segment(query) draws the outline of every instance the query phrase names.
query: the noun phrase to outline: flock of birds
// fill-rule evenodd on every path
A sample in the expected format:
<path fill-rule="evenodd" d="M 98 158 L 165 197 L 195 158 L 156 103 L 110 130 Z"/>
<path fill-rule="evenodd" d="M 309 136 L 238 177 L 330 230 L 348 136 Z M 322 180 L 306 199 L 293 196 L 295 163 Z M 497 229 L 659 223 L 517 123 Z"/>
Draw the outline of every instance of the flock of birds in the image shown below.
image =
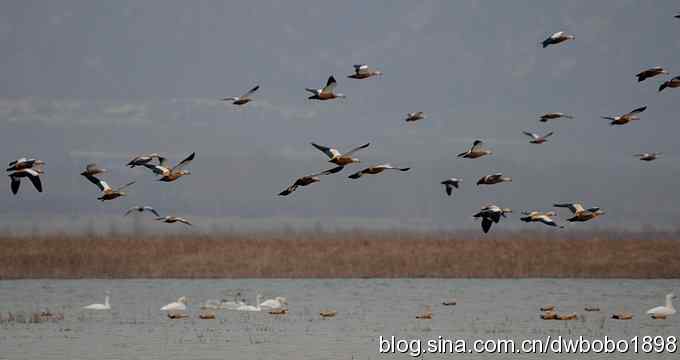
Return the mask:
<path fill-rule="evenodd" d="M 235 295 L 233 300 L 208 300 L 200 306 L 202 312 L 198 315 L 203 318 L 214 318 L 214 313 L 204 311 L 221 310 L 229 310 L 251 312 L 256 312 L 267 310 L 272 314 L 279 315 L 286 314 L 288 310 L 288 302 L 286 298 L 279 296 L 263 301 L 260 294 L 257 295 L 255 305 L 248 304 L 241 298 L 240 292 Z M 664 319 L 676 313 L 672 300 L 676 298 L 675 293 L 670 293 L 665 296 L 665 305 L 657 306 L 646 311 L 646 313 L 655 319 Z M 187 317 L 186 313 L 188 302 L 187 297 L 183 296 L 159 309 L 162 311 L 168 312 L 168 316 L 174 319 Z M 546 320 L 559 319 L 570 320 L 576 318 L 575 314 L 563 318 L 556 315 L 554 305 L 549 305 L 540 309 L 545 312 L 541 317 Z M 111 310 L 110 298 L 107 291 L 104 304 L 97 303 L 84 306 L 83 309 L 105 311 Z M 429 304 L 423 313 L 416 316 L 417 319 L 432 319 L 432 309 Z M 332 310 L 325 310 L 320 313 L 322 317 L 330 317 L 335 316 L 336 312 Z M 632 318 L 632 314 L 625 316 L 620 313 L 616 313 L 613 318 L 628 320 Z M 445 306 L 456 305 L 456 300 L 449 300 L 442 303 Z M 598 307 L 586 308 L 587 311 L 599 311 Z"/>
<path fill-rule="evenodd" d="M 339 173 L 346 167 L 361 162 L 354 154 L 370 146 L 367 143 L 344 152 L 331 147 L 311 142 L 312 146 L 323 153 L 335 167 L 297 178 L 277 195 L 287 196 L 299 189 L 321 181 L 321 176 Z M 173 182 L 191 173 L 185 169 L 194 159 L 197 154 L 193 153 L 174 166 L 170 165 L 166 158 L 157 153 L 136 156 L 126 165 L 132 168 L 139 166 L 146 168 L 159 176 L 158 181 Z M 10 188 L 13 194 L 17 194 L 21 183 L 21 178 L 28 178 L 38 192 L 42 192 L 43 188 L 40 176 L 44 173 L 42 166 L 45 162 L 32 158 L 21 158 L 9 163 Z M 112 200 L 127 195 L 123 190 L 134 184 L 134 180 L 115 189 L 100 177 L 107 171 L 94 164 L 88 164 L 81 175 L 98 187 L 101 192 L 98 199 L 102 201 Z M 487 204 L 474 214 L 472 218 L 481 219 L 482 232 L 487 233 L 493 225 L 513 211 L 509 208 L 504 208 L 494 204 Z M 596 218 L 606 213 L 598 207 L 586 207 L 576 201 L 572 203 L 555 203 L 553 207 L 569 209 L 574 216 L 566 219 L 567 222 L 585 222 Z M 322 88 L 304 88 L 311 94 L 307 99 L 321 101 L 326 101 L 346 97 L 335 91 L 338 83 L 332 74 Z M 351 174 L 347 177 L 355 180 L 368 175 L 374 175 L 386 172 L 408 172 L 410 167 L 399 167 L 386 163 L 369 166 Z M 555 222 L 556 211 L 524 211 L 521 220 L 528 223 L 535 222 L 558 228 L 565 227 Z M 646 110 L 648 106 L 642 106 L 623 114 L 612 116 L 601 116 L 613 126 L 621 126 L 640 119 L 640 115 Z M 166 223 L 180 223 L 191 226 L 190 220 L 175 216 L 162 216 L 151 206 L 136 206 L 125 211 L 125 216 L 135 212 L 148 212 L 153 214 L 157 220 Z M 494 154 L 487 148 L 482 140 L 476 140 L 468 150 L 457 155 L 460 159 L 477 159 Z M 382 71 L 370 67 L 364 64 L 354 65 L 354 72 L 346 77 L 353 79 L 367 79 L 383 75 Z M 543 48 L 575 40 L 574 35 L 560 31 L 552 34 L 541 43 Z M 493 185 L 512 181 L 512 178 L 501 173 L 494 173 L 482 177 L 477 181 L 477 185 Z M 261 87 L 257 85 L 241 96 L 222 98 L 234 105 L 243 106 L 254 100 L 253 96 Z M 653 67 L 636 74 L 638 82 L 670 73 L 662 67 Z M 538 145 L 546 143 L 555 133 L 551 131 L 543 135 L 524 131 L 529 138 L 529 143 Z M 448 196 L 461 186 L 462 179 L 458 178 L 451 178 L 440 182 Z M 573 119 L 573 116 L 558 112 L 550 112 L 542 115 L 538 121 L 546 123 L 558 119 Z M 680 75 L 661 83 L 657 91 L 680 87 Z M 405 121 L 411 123 L 427 118 L 423 111 L 407 113 Z M 657 159 L 662 153 L 656 152 L 635 154 L 641 161 L 652 161 Z"/>

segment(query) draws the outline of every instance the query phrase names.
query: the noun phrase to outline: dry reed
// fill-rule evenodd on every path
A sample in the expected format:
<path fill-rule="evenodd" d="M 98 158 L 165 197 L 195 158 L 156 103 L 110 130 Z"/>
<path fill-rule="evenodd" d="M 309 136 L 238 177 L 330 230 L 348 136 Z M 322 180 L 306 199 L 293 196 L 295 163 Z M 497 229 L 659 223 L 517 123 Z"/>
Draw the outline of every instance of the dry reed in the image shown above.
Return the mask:
<path fill-rule="evenodd" d="M 509 278 L 544 277 L 567 278 L 680 278 L 679 233 L 563 232 L 501 232 L 484 237 L 476 233 L 456 233 L 385 231 L 287 232 L 279 233 L 269 232 L 252 234 L 194 235 L 142 235 L 90 236 L 80 235 L 8 236 L 0 237 L 0 279 L 35 278 L 358 278 L 372 277 Z"/>

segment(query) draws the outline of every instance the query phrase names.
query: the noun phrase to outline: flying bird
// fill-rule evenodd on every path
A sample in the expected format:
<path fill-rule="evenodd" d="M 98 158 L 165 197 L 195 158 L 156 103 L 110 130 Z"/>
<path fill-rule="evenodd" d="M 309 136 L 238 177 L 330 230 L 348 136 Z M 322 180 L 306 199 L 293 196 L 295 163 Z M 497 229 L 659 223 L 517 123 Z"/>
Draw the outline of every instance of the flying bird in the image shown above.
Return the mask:
<path fill-rule="evenodd" d="M 566 34 L 564 31 L 560 31 L 554 33 L 542 42 L 543 49 L 549 46 L 550 45 L 554 45 L 562 43 L 569 40 L 574 40 L 576 36 Z"/>
<path fill-rule="evenodd" d="M 459 154 L 456 156 L 463 158 L 475 159 L 483 156 L 492 154 L 492 151 L 484 148 L 483 141 L 479 140 L 475 140 L 472 147 L 467 151 Z"/>
<path fill-rule="evenodd" d="M 383 75 L 383 72 L 376 69 L 371 69 L 365 64 L 356 64 L 353 65 L 355 72 L 352 74 L 347 76 L 348 78 L 359 79 L 365 79 L 370 77 Z"/>
<path fill-rule="evenodd" d="M 320 181 L 319 176 L 323 175 L 327 175 L 335 173 L 343 169 L 343 166 L 339 166 L 334 168 L 313 174 L 307 175 L 296 179 L 294 183 L 284 190 L 277 195 L 281 196 L 285 196 L 289 195 L 293 192 L 299 187 L 303 187 Z"/>
<path fill-rule="evenodd" d="M 92 175 L 84 174 L 86 175 L 82 175 L 98 187 L 101 192 L 101 196 L 97 199 L 103 201 L 110 200 L 127 195 L 122 190 L 136 183 L 134 181 L 130 182 L 116 189 L 111 188 L 105 181 L 98 178 Z"/>
<path fill-rule="evenodd" d="M 337 84 L 335 78 L 331 75 L 328 79 L 325 87 L 318 89 L 314 89 L 308 88 L 304 89 L 314 95 L 308 97 L 308 99 L 321 100 L 329 100 L 337 98 L 345 98 L 345 95 L 340 93 L 334 93 L 334 90 Z"/>
<path fill-rule="evenodd" d="M 181 217 L 171 216 L 166 216 L 162 217 L 159 217 L 155 219 L 164 223 L 181 223 L 189 226 L 193 225 L 186 219 Z"/>
<path fill-rule="evenodd" d="M 572 212 L 574 216 L 565 220 L 571 222 L 584 222 L 605 214 L 599 207 L 594 207 L 586 209 L 583 208 L 582 204 L 578 203 L 559 203 L 554 205 L 555 207 L 564 208 L 568 208 Z"/>
<path fill-rule="evenodd" d="M 638 82 L 642 82 L 646 79 L 657 76 L 663 74 L 669 74 L 669 72 L 662 68 L 657 66 L 658 67 L 654 67 L 641 71 L 640 73 L 636 74 L 637 80 Z"/>
<path fill-rule="evenodd" d="M 491 185 L 500 183 L 505 182 L 511 182 L 512 178 L 507 176 L 503 176 L 503 174 L 501 173 L 494 173 L 496 174 L 487 175 L 482 177 L 478 180 L 477 185 Z"/>
<path fill-rule="evenodd" d="M 169 166 L 166 158 L 159 157 L 159 165 L 149 164 L 142 165 L 152 170 L 156 174 L 162 176 L 157 180 L 165 182 L 172 182 L 178 179 L 183 176 L 192 174 L 183 168 L 189 165 L 191 161 L 195 158 L 195 152 L 194 152 L 175 166 L 171 168 Z"/>
<path fill-rule="evenodd" d="M 240 96 L 236 97 L 231 97 L 223 98 L 222 101 L 232 101 L 232 104 L 241 106 L 246 104 L 252 101 L 251 95 L 252 95 L 259 89 L 259 85 L 257 85 L 244 94 Z"/>
<path fill-rule="evenodd" d="M 153 213 L 156 217 L 160 217 L 159 213 L 152 207 L 150 206 L 134 206 L 130 208 L 125 212 L 124 216 L 126 216 L 133 212 L 141 212 L 139 213 L 146 211 Z"/>
<path fill-rule="evenodd" d="M 154 159 L 156 159 L 160 161 L 161 156 L 157 153 L 151 153 L 153 154 L 135 156 L 134 158 L 130 160 L 127 164 L 128 167 L 133 168 L 137 166 L 141 166 L 145 165 L 149 163 Z"/>
<path fill-rule="evenodd" d="M 565 226 L 561 226 L 556 223 L 553 218 L 556 216 L 556 213 L 552 211 L 548 212 L 531 211 L 529 212 L 521 212 L 525 216 L 519 219 L 525 222 L 539 222 L 549 226 L 563 228 Z"/>
<path fill-rule="evenodd" d="M 353 154 L 359 150 L 363 149 L 369 146 L 370 142 L 357 147 L 345 153 L 341 153 L 336 149 L 317 144 L 313 142 L 310 144 L 330 158 L 329 162 L 341 166 L 345 166 L 349 164 L 355 163 L 359 163 L 360 160 L 351 156 Z"/>
<path fill-rule="evenodd" d="M 13 194 L 16 195 L 20 187 L 21 182 L 20 178 L 28 178 L 39 193 L 43 191 L 40 175 L 44 173 L 42 170 L 35 168 L 23 168 L 12 173 L 8 175 L 10 178 L 10 187 Z"/>
<path fill-rule="evenodd" d="M 532 138 L 529 141 L 529 143 L 536 144 L 541 144 L 546 142 L 548 137 L 552 136 L 555 133 L 551 132 L 550 132 L 542 136 L 541 136 L 537 134 L 525 131 L 523 131 L 524 134 Z"/>
<path fill-rule="evenodd" d="M 424 113 L 425 112 L 420 111 L 418 112 L 411 112 L 407 113 L 407 116 L 405 120 L 407 122 L 413 122 L 424 119 L 425 118 Z"/>
<path fill-rule="evenodd" d="M 645 153 L 635 154 L 634 156 L 638 157 L 640 160 L 645 161 L 652 161 L 657 159 L 663 153 L 657 152 L 653 152 L 651 153 Z"/>
<path fill-rule="evenodd" d="M 458 189 L 462 180 L 457 178 L 451 178 L 440 182 L 443 186 L 444 184 L 446 194 L 451 197 L 454 188 Z"/>
<path fill-rule="evenodd" d="M 606 116 L 602 116 L 603 119 L 611 120 L 610 125 L 614 126 L 615 125 L 623 125 L 628 123 L 632 121 L 639 120 L 639 115 L 647 109 L 647 106 L 643 106 L 638 108 L 637 108 L 628 113 L 621 115 L 612 117 Z"/>
<path fill-rule="evenodd" d="M 386 170 L 394 170 L 403 172 L 411 170 L 408 168 L 401 168 L 395 167 L 389 164 L 380 164 L 382 165 L 377 165 L 366 168 L 353 174 L 349 175 L 349 178 L 354 179 L 358 179 L 364 175 L 368 175 L 368 174 L 372 175 L 381 173 Z"/>
<path fill-rule="evenodd" d="M 540 116 L 540 122 L 547 122 L 550 120 L 562 118 L 571 119 L 575 118 L 574 117 L 560 112 L 549 112 Z"/>
<path fill-rule="evenodd" d="M 666 88 L 675 88 L 680 87 L 680 76 L 676 76 L 670 80 L 663 82 L 660 86 L 658 90 L 660 92 Z"/>
<path fill-rule="evenodd" d="M 44 161 L 32 158 L 23 157 L 16 160 L 10 162 L 6 171 L 14 171 L 32 168 L 35 166 L 44 165 Z"/>
<path fill-rule="evenodd" d="M 482 208 L 480 211 L 473 215 L 474 218 L 481 218 L 482 220 L 481 226 L 484 233 L 488 233 L 493 223 L 499 223 L 501 217 L 507 217 L 504 215 L 513 211 L 508 208 L 501 208 L 498 206 L 493 204 L 489 204 Z"/>
<path fill-rule="evenodd" d="M 96 163 L 91 163 L 86 165 L 86 169 L 80 174 L 84 176 L 89 175 L 96 175 L 107 172 L 107 169 L 99 168 Z"/>

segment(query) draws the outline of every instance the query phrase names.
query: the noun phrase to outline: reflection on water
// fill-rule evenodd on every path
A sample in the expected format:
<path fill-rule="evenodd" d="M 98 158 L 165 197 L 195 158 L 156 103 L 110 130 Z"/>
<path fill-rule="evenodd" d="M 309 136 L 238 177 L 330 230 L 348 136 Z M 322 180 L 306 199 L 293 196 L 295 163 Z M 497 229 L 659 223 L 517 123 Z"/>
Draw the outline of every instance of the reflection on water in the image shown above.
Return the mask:
<path fill-rule="evenodd" d="M 354 280 L 36 280 L 0 281 L 0 312 L 5 320 L 0 323 L 0 359 L 350 359 L 411 358 L 406 355 L 378 355 L 378 336 L 395 336 L 408 339 L 430 339 L 439 336 L 458 339 L 533 338 L 549 335 L 622 338 L 638 335 L 680 336 L 680 315 L 666 320 L 652 320 L 643 315 L 646 309 L 663 304 L 665 294 L 673 290 L 680 294 L 680 280 L 567 280 L 545 279 L 519 280 L 439 280 L 434 279 Z M 238 291 L 246 297 L 248 303 L 254 303 L 257 292 L 268 298 L 285 295 L 289 303 L 289 314 L 277 316 L 262 312 L 219 311 L 215 320 L 198 320 L 199 304 L 208 299 L 232 299 Z M 181 296 L 189 297 L 189 319 L 170 320 L 158 309 Z M 63 320 L 34 323 L 6 320 L 8 312 L 28 315 L 45 310 L 64 314 Z M 539 307 L 549 303 L 556 304 L 561 312 L 578 312 L 580 319 L 572 321 L 544 321 L 539 318 Z M 81 309 L 84 305 L 103 302 L 105 290 L 111 290 L 112 312 L 88 312 Z M 631 311 L 636 317 L 630 321 L 609 320 L 611 313 L 622 310 Z M 415 316 L 428 304 L 432 305 L 433 320 L 416 320 Z M 322 319 L 318 312 L 325 309 L 337 310 L 335 318 Z M 593 358 L 641 358 L 634 354 L 620 355 L 602 355 Z M 429 359 L 464 357 L 459 355 L 425 355 Z M 601 307 L 602 312 L 584 312 L 585 305 Z M 504 356 L 486 354 L 466 357 L 500 359 Z M 456 306 L 442 306 L 440 302 L 455 298 Z M 679 354 L 666 354 L 655 358 L 676 358 Z M 546 354 L 527 356 L 523 358 L 546 358 Z"/>

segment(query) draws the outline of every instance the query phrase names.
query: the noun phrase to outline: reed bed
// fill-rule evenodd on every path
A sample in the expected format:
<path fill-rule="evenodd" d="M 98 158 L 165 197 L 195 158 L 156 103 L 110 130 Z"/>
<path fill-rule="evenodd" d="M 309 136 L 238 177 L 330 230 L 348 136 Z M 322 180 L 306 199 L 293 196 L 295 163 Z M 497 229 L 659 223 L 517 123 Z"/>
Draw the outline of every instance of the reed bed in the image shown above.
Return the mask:
<path fill-rule="evenodd" d="M 651 232 L 581 232 L 575 231 L 553 232 L 500 232 L 486 236 L 471 232 L 338 231 L 334 232 L 307 231 L 303 232 L 286 231 L 242 234 L 234 233 L 215 235 L 202 234 L 164 235 L 76 235 L 0 236 L 0 279 L 39 278 L 385 278 L 401 277 L 464 278 L 520 278 L 543 277 L 569 278 L 680 278 L 680 234 Z"/>

